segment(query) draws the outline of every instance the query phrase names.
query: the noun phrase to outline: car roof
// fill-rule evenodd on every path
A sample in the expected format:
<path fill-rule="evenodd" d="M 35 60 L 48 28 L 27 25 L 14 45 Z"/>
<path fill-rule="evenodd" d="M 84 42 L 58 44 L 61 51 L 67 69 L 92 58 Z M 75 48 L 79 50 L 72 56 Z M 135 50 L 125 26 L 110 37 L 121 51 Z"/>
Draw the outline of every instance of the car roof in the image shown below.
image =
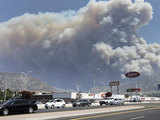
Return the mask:
<path fill-rule="evenodd" d="M 64 100 L 62 99 L 53 99 L 56 100 Z"/>

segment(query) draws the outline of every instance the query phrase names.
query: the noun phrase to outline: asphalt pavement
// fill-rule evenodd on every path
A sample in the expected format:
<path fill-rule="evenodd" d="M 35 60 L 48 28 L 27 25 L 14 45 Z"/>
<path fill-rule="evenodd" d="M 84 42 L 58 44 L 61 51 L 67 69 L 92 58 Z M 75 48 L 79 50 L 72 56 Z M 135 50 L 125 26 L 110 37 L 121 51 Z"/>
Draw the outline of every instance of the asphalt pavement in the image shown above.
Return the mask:
<path fill-rule="evenodd" d="M 160 120 L 160 105 L 158 104 L 151 104 L 149 105 L 145 105 L 147 106 L 143 109 L 133 110 L 128 111 L 124 111 L 109 113 L 98 114 L 83 116 L 72 117 L 68 118 L 56 119 L 57 120 Z M 55 119 L 50 119 L 53 120 Z"/>
<path fill-rule="evenodd" d="M 160 109 L 152 109 L 148 110 L 140 110 L 130 111 L 118 112 L 114 113 L 100 114 L 88 116 L 80 116 L 72 118 L 68 118 L 58 119 L 56 120 L 160 120 Z"/>
<path fill-rule="evenodd" d="M 117 106 L 117 105 L 106 105 L 102 106 L 93 106 L 87 107 L 89 106 L 83 107 L 76 107 L 62 108 L 47 109 L 42 109 L 35 111 L 35 113 L 39 113 L 54 112 L 59 112 L 68 111 L 81 110 L 92 109 L 105 108 Z M 153 103 L 155 104 L 149 103 L 145 103 L 147 104 L 139 104 L 144 106 L 147 107 L 153 107 L 160 106 L 160 103 Z M 126 105 L 119 105 L 120 106 L 130 106 L 131 104 L 124 104 Z M 138 105 L 133 103 L 132 104 L 133 105 Z"/>

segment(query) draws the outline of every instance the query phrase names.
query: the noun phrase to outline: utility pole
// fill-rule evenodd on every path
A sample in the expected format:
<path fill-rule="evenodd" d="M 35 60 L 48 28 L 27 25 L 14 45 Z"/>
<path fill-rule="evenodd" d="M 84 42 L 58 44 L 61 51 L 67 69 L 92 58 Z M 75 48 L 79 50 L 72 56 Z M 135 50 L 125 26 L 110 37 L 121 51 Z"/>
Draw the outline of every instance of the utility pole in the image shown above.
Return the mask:
<path fill-rule="evenodd" d="M 93 91 L 96 92 L 96 84 L 95 86 L 96 82 L 95 79 L 94 81 L 93 79 Z"/>
<path fill-rule="evenodd" d="M 3 101 L 6 101 L 7 87 L 7 82 L 5 78 L 4 81 L 4 97 Z"/>
<path fill-rule="evenodd" d="M 79 84 L 76 84 L 76 88 L 77 92 L 80 92 L 80 89 Z"/>

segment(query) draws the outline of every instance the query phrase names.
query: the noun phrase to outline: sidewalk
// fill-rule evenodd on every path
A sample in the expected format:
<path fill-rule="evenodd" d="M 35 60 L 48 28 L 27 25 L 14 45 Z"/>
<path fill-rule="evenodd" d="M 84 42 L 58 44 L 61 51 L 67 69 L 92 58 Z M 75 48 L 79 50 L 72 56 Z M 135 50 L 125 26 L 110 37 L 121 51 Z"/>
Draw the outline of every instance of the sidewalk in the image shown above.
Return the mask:
<path fill-rule="evenodd" d="M 130 106 L 118 106 L 106 108 L 91 109 L 83 110 L 68 111 L 62 112 L 56 112 L 40 113 L 31 114 L 17 115 L 5 116 L 0 117 L 0 120 L 40 120 L 53 119 L 65 117 L 71 117 L 83 115 L 94 114 L 102 113 L 106 113 L 127 110 L 131 110 L 144 108 L 144 106 L 132 105 Z"/>

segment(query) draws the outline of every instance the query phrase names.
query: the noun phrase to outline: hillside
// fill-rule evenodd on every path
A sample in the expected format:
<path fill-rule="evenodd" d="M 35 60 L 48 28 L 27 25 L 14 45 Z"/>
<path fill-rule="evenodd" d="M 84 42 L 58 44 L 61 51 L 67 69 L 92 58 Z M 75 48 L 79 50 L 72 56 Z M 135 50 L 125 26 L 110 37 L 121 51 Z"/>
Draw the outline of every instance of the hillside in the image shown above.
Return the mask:
<path fill-rule="evenodd" d="M 40 91 L 38 90 L 47 91 L 56 91 L 56 89 L 51 86 L 50 86 L 46 83 L 38 79 L 34 78 L 31 76 L 27 76 L 21 73 L 12 73 L 4 72 L 0 72 L 0 88 L 3 89 L 10 88 L 8 89 L 15 90 L 27 90 Z"/>

